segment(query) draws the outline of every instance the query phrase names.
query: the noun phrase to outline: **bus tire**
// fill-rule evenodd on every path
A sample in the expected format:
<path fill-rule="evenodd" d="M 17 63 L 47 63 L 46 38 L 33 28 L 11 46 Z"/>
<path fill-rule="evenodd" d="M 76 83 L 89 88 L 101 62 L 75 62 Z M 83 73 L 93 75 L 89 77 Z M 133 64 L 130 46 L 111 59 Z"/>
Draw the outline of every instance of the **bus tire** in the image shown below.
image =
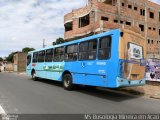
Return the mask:
<path fill-rule="evenodd" d="M 64 89 L 71 91 L 69 90 L 73 90 L 74 87 L 72 78 L 71 74 L 67 73 L 65 74 L 64 74 L 62 78 L 63 82 L 63 85 Z"/>
<path fill-rule="evenodd" d="M 39 80 L 38 79 L 38 77 L 36 77 L 36 75 L 35 71 L 32 71 L 31 76 L 32 76 L 32 80 L 35 81 Z"/>

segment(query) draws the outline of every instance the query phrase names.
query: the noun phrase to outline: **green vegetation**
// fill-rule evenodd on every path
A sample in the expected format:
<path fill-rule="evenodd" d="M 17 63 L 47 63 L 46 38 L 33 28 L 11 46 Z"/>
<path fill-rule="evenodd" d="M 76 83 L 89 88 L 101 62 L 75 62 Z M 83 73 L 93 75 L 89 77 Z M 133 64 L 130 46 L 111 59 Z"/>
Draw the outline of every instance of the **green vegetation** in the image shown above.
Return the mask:
<path fill-rule="evenodd" d="M 27 53 L 36 49 L 32 48 L 26 47 L 22 49 L 22 52 Z"/>
<path fill-rule="evenodd" d="M 63 38 L 60 37 L 56 39 L 56 41 L 51 44 L 53 45 L 57 45 L 65 42 Z"/>
<path fill-rule="evenodd" d="M 9 62 L 13 62 L 13 57 L 15 52 L 13 52 L 9 54 L 5 59 L 5 60 Z M 26 47 L 22 49 L 23 50 L 19 52 L 22 52 L 27 53 L 31 51 L 36 50 L 34 48 Z M 0 58 L 0 60 L 1 60 L 1 59 Z"/>
<path fill-rule="evenodd" d="M 11 53 L 4 59 L 9 62 L 13 62 L 13 58 L 14 52 Z"/>
<path fill-rule="evenodd" d="M 0 61 L 3 61 L 3 59 L 4 58 L 0 57 Z"/>

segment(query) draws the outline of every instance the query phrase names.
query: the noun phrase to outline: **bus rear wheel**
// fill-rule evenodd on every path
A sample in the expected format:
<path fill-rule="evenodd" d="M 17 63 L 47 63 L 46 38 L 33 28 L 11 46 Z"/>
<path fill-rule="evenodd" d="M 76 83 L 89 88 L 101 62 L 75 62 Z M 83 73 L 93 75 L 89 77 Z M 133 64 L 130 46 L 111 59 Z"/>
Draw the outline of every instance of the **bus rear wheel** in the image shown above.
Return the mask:
<path fill-rule="evenodd" d="M 73 90 L 74 87 L 72 78 L 71 74 L 67 73 L 65 74 L 64 74 L 62 79 L 63 81 L 63 85 L 64 89 L 69 90 Z"/>
<path fill-rule="evenodd" d="M 31 74 L 32 78 L 33 81 L 37 81 L 38 79 L 38 77 L 36 77 L 36 74 L 34 70 Z"/>

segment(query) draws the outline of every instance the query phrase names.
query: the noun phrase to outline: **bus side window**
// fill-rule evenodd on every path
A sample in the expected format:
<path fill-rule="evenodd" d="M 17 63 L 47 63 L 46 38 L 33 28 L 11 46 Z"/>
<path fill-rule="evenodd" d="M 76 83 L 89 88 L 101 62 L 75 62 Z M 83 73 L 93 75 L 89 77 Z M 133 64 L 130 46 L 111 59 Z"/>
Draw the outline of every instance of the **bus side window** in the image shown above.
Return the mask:
<path fill-rule="evenodd" d="M 31 55 L 28 55 L 27 58 L 27 67 L 31 62 Z"/>
<path fill-rule="evenodd" d="M 53 59 L 55 62 L 59 62 L 64 60 L 64 47 L 57 47 L 59 48 L 55 48 L 54 51 L 54 55 Z"/>
<path fill-rule="evenodd" d="M 101 60 L 105 60 L 110 58 L 111 56 L 111 36 L 105 36 L 107 37 L 100 38 L 99 44 L 98 55 L 98 59 Z"/>
<path fill-rule="evenodd" d="M 79 48 L 79 60 L 92 60 L 96 59 L 97 44 L 97 39 L 95 39 L 85 42 L 80 43 Z"/>
<path fill-rule="evenodd" d="M 88 54 L 88 58 L 89 60 L 93 60 L 96 59 L 97 45 L 97 40 L 95 39 L 96 40 L 89 41 L 89 45 Z"/>
<path fill-rule="evenodd" d="M 77 54 L 78 50 L 78 46 L 79 45 L 76 44 L 72 45 L 66 46 L 65 55 L 65 61 L 76 61 L 77 60 L 77 56 L 78 52 Z"/>
<path fill-rule="evenodd" d="M 88 42 L 83 42 L 79 44 L 79 60 L 87 60 L 88 59 L 88 55 L 87 50 L 88 52 Z"/>
<path fill-rule="evenodd" d="M 45 62 L 52 62 L 53 54 L 53 49 L 48 49 L 47 51 L 46 49 Z"/>
<path fill-rule="evenodd" d="M 37 62 L 38 58 L 38 52 L 34 52 L 36 53 L 33 53 L 33 58 L 32 62 L 35 63 Z"/>
<path fill-rule="evenodd" d="M 45 55 L 45 51 L 43 50 L 44 51 L 39 51 L 38 56 L 38 62 L 44 62 Z"/>

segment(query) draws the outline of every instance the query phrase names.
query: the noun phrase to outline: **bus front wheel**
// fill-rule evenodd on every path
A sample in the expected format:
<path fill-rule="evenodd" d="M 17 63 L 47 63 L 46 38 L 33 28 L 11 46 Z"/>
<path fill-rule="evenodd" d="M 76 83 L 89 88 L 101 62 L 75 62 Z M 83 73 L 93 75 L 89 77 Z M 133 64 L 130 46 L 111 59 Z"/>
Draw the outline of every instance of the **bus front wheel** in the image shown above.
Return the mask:
<path fill-rule="evenodd" d="M 67 73 L 63 75 L 63 85 L 64 89 L 69 90 L 73 90 L 73 86 L 74 87 L 71 74 Z"/>

